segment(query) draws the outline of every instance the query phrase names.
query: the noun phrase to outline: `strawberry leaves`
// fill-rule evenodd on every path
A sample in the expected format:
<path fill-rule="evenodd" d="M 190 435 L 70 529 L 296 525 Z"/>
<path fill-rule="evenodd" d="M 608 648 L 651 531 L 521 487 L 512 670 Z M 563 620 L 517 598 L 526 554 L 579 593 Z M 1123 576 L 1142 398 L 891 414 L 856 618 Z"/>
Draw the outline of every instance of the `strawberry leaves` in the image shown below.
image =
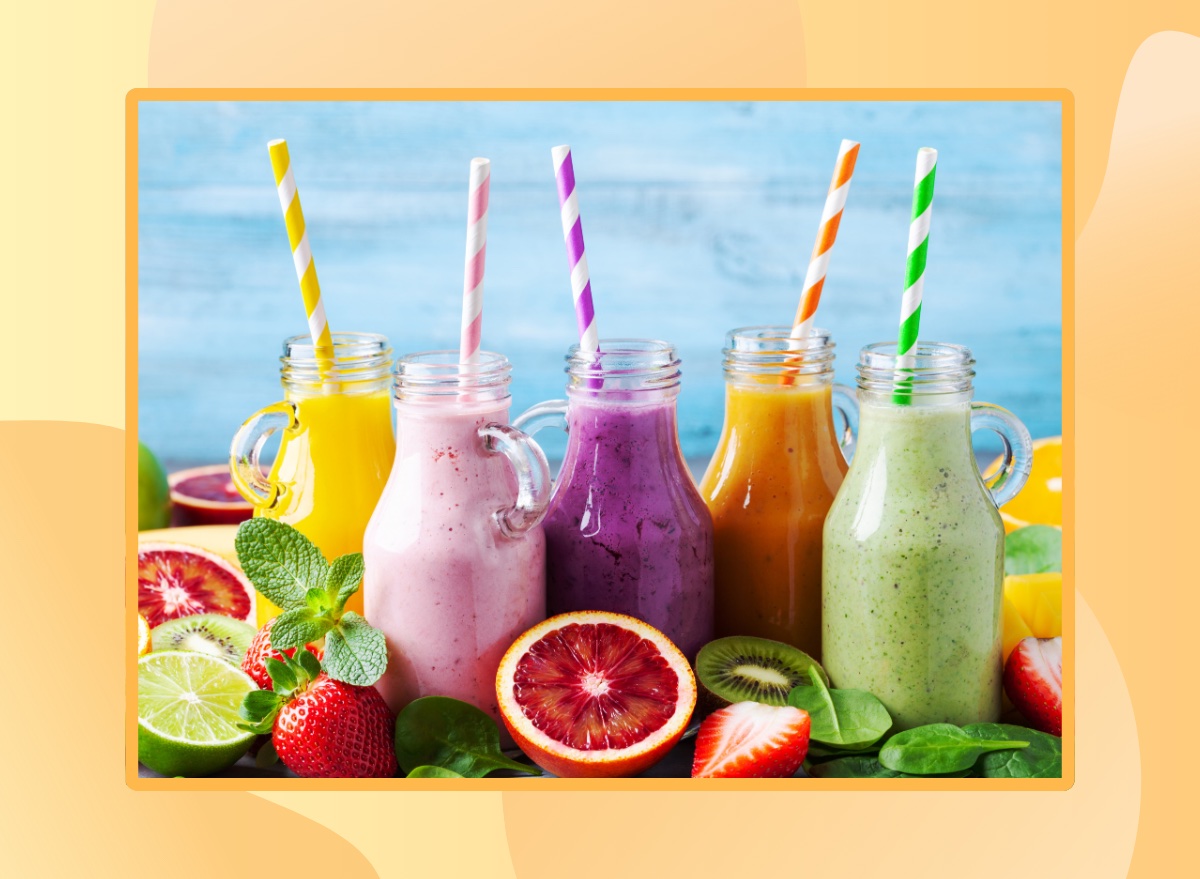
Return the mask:
<path fill-rule="evenodd" d="M 347 602 L 361 587 L 365 571 L 362 555 L 358 553 L 341 556 L 330 565 L 317 547 L 291 526 L 266 518 L 254 518 L 239 525 L 235 545 L 242 568 L 258 592 L 282 609 L 271 630 L 271 647 L 280 651 L 301 647 L 326 638 L 324 669 L 330 678 L 356 686 L 371 686 L 382 676 L 387 664 L 387 651 L 383 634 L 369 625 L 361 615 L 344 610 Z M 318 662 L 307 650 L 298 650 L 297 656 L 307 656 Z"/>
<path fill-rule="evenodd" d="M 243 729 L 260 734 L 270 734 L 280 709 L 319 676 L 322 670 L 320 661 L 306 648 L 301 648 L 291 658 L 284 655 L 283 659 L 266 658 L 265 665 L 272 682 L 272 690 L 253 690 L 246 694 L 239 712 L 244 721 L 238 725 Z"/>

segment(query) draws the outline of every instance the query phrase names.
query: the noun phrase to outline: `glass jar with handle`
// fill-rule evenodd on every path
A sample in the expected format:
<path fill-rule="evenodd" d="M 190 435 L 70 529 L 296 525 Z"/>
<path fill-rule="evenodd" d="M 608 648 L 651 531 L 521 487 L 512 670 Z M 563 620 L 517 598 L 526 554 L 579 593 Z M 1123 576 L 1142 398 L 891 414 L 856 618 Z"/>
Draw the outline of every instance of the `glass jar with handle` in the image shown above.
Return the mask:
<path fill-rule="evenodd" d="M 769 638 L 795 646 L 815 657 L 821 656 L 821 579 L 822 533 L 825 517 L 846 473 L 857 424 L 857 405 L 852 390 L 833 383 L 835 346 L 827 330 L 817 329 L 804 339 L 790 339 L 791 326 L 761 326 L 731 330 L 723 350 L 726 387 L 725 421 L 718 447 L 700 487 L 713 517 L 715 542 L 715 635 L 746 635 Z M 834 422 L 835 410 L 844 424 L 840 433 Z"/>
<path fill-rule="evenodd" d="M 823 662 L 835 687 L 868 690 L 883 701 L 900 730 L 936 721 L 963 724 L 998 720 L 1001 706 L 1001 617 L 1004 562 L 1004 531 L 997 507 L 1022 489 L 1031 468 L 1030 434 L 1017 418 L 999 406 L 971 402 L 975 360 L 963 346 L 922 342 L 901 359 L 893 342 L 864 347 L 858 363 L 859 433 L 853 462 L 827 517 L 824 529 L 823 592 Z M 1004 442 L 1003 467 L 985 483 L 972 450 L 972 430 L 994 430 Z"/>
<path fill-rule="evenodd" d="M 671 344 L 652 340 L 602 339 L 599 351 L 588 353 L 573 345 L 567 357 L 568 399 L 539 404 L 521 415 L 514 423 L 533 432 L 551 423 L 568 429 L 568 445 L 545 524 L 547 540 L 547 606 L 550 614 L 582 610 L 600 610 L 629 614 L 663 631 L 691 659 L 712 636 L 713 594 L 713 546 L 711 517 L 689 473 L 679 444 L 676 407 L 680 384 L 680 362 Z"/>
<path fill-rule="evenodd" d="M 384 336 L 365 333 L 333 333 L 334 358 L 331 366 L 319 362 L 309 335 L 286 339 L 280 370 L 285 399 L 258 411 L 240 427 L 232 441 L 230 464 L 233 481 L 240 494 L 254 505 L 254 513 L 290 524 L 311 540 L 329 560 L 362 550 L 364 532 L 387 479 L 396 449 L 388 393 L 393 352 Z M 281 444 L 269 472 L 265 475 L 259 457 L 269 436 L 279 431 Z M 279 609 L 260 596 L 256 604 L 259 626 L 278 613 Z M 347 607 L 361 613 L 362 596 L 354 595 Z"/>
<path fill-rule="evenodd" d="M 433 351 L 401 356 L 396 363 L 394 388 L 398 443 L 393 470 L 368 526 L 364 542 L 366 619 L 385 633 L 389 650 L 389 666 L 377 686 L 394 712 L 418 696 L 443 695 L 469 702 L 499 720 L 494 679 L 504 652 L 520 634 L 545 618 L 545 542 L 541 526 L 550 496 L 550 471 L 540 447 L 509 424 L 511 366 L 503 355 L 480 351 L 473 363 L 459 364 L 457 351 Z"/>

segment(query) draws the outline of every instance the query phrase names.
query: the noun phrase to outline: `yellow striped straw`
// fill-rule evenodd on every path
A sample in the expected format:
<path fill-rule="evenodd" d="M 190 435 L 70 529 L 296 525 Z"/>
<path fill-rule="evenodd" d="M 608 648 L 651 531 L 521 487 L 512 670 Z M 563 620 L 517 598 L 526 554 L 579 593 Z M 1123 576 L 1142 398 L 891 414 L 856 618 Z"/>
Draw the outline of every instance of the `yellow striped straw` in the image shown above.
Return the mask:
<path fill-rule="evenodd" d="M 284 217 L 295 268 L 303 299 L 308 323 L 320 372 L 323 376 L 334 363 L 334 349 L 330 330 L 327 322 L 300 201 L 293 175 L 287 143 L 281 138 L 267 143 L 281 207 Z"/>

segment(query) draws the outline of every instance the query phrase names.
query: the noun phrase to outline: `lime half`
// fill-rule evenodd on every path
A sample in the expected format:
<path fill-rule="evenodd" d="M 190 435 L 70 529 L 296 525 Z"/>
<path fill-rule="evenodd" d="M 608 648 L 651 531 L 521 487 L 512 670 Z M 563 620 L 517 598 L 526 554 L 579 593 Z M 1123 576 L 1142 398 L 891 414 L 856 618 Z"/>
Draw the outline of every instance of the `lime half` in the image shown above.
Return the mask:
<path fill-rule="evenodd" d="M 238 729 L 239 709 L 247 693 L 256 688 L 254 681 L 245 673 L 223 660 L 208 654 L 174 651 L 148 654 L 140 659 L 138 665 L 138 755 L 141 763 L 166 776 L 194 776 L 211 774 L 231 766 L 247 751 L 255 734 Z"/>

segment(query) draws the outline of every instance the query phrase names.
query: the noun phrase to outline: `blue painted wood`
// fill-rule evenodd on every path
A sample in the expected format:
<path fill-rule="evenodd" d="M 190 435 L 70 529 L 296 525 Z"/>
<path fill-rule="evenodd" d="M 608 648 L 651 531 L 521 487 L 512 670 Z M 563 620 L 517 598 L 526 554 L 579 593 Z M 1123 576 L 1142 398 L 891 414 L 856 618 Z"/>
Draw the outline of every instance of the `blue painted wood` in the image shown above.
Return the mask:
<path fill-rule="evenodd" d="M 839 380 L 851 384 L 858 347 L 896 334 L 915 153 L 924 144 L 941 150 L 921 335 L 970 345 L 978 357 L 977 397 L 1012 408 L 1037 436 L 1061 432 L 1061 115 L 1054 103 L 433 103 L 142 103 L 139 113 L 139 433 L 171 465 L 223 460 L 233 431 L 255 409 L 278 398 L 279 343 L 306 327 L 264 144 L 272 137 L 287 136 L 332 327 L 385 332 L 398 352 L 455 346 L 458 332 L 469 159 L 480 154 L 493 159 L 483 346 L 506 353 L 515 364 L 514 412 L 563 390 L 562 357 L 575 329 L 549 147 L 568 141 L 573 148 L 601 336 L 658 336 L 678 343 L 686 370 L 679 412 L 685 454 L 701 461 L 714 449 L 722 421 L 721 342 L 730 327 L 791 321 L 839 141 L 848 136 L 864 143 L 818 317 L 839 341 Z M 562 448 L 557 438 L 546 439 L 551 455 Z"/>

